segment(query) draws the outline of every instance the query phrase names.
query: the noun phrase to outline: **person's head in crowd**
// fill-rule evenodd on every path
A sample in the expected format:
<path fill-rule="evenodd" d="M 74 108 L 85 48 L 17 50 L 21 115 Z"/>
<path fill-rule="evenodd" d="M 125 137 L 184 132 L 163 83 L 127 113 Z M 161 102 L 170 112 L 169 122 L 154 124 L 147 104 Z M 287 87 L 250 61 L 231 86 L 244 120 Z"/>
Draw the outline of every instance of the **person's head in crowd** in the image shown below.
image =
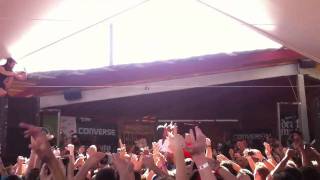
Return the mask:
<path fill-rule="evenodd" d="M 78 154 L 84 154 L 86 150 L 85 146 L 83 145 L 81 145 L 78 149 Z"/>
<path fill-rule="evenodd" d="M 273 176 L 272 180 L 301 180 L 303 179 L 302 176 L 301 172 L 296 168 L 287 168 L 282 171 L 277 172 L 273 174 Z"/>
<path fill-rule="evenodd" d="M 254 179 L 257 180 L 266 180 L 266 179 L 270 172 L 265 166 L 263 163 L 256 163 L 256 167 L 254 173 Z"/>
<path fill-rule="evenodd" d="M 164 177 L 160 176 L 157 176 L 157 175 L 153 177 L 152 180 L 175 180 L 175 178 L 171 176 Z M 136 180 L 137 180 L 137 179 L 136 178 Z M 140 179 L 139 178 L 139 180 L 140 180 Z"/>
<path fill-rule="evenodd" d="M 6 59 L 6 63 L 2 66 L 4 67 L 6 71 L 12 71 L 17 62 L 11 57 L 10 57 Z"/>
<path fill-rule="evenodd" d="M 235 153 L 235 160 L 234 160 L 239 166 L 243 168 L 247 168 L 249 165 L 248 160 L 244 157 L 239 154 L 240 153 Z"/>
<path fill-rule="evenodd" d="M 286 165 L 287 168 L 298 168 L 297 164 L 292 160 L 289 160 Z"/>
<path fill-rule="evenodd" d="M 135 179 L 136 180 L 141 180 L 141 177 L 140 173 L 135 171 L 134 173 Z"/>
<path fill-rule="evenodd" d="M 95 145 L 91 145 L 87 150 L 87 151 L 86 153 L 88 157 L 90 157 L 97 152 L 97 147 Z"/>
<path fill-rule="evenodd" d="M 243 153 L 245 157 L 250 156 L 251 156 L 251 157 L 254 162 L 258 162 L 260 161 L 259 157 L 263 156 L 262 155 L 260 151 L 256 149 L 250 149 L 248 148 L 244 150 Z"/>
<path fill-rule="evenodd" d="M 191 177 L 190 180 L 199 180 L 200 178 L 200 176 L 199 171 L 195 171 Z"/>
<path fill-rule="evenodd" d="M 243 152 L 247 147 L 247 141 L 244 139 L 239 139 L 236 143 L 236 147 L 238 148 L 240 152 Z"/>
<path fill-rule="evenodd" d="M 313 180 L 318 180 L 320 179 L 320 175 L 318 171 L 313 167 L 306 166 L 308 167 L 303 167 L 302 166 L 301 171 L 303 178 L 303 179 L 310 180 L 308 179 Z"/>
<path fill-rule="evenodd" d="M 59 148 L 54 148 L 53 151 L 53 155 L 54 153 L 55 157 L 61 157 L 61 153 Z"/>
<path fill-rule="evenodd" d="M 28 174 L 27 173 L 26 180 L 38 180 L 39 175 L 40 173 L 40 169 L 36 168 L 33 169 L 32 168 Z"/>
<path fill-rule="evenodd" d="M 303 146 L 303 136 L 301 132 L 299 131 L 292 131 L 292 133 L 291 131 L 288 139 L 288 143 L 289 147 L 291 146 L 296 149 L 298 149 L 298 148 Z"/>
<path fill-rule="evenodd" d="M 117 180 L 117 175 L 116 171 L 112 168 L 102 168 L 104 169 L 100 169 L 95 176 L 94 180 L 107 180 L 105 179 L 112 180 Z"/>
<path fill-rule="evenodd" d="M 6 178 L 4 179 L 6 180 L 22 180 L 19 176 L 15 175 L 10 175 Z"/>
<path fill-rule="evenodd" d="M 237 179 L 242 180 L 254 180 L 254 175 L 247 169 L 241 169 L 237 175 Z"/>
<path fill-rule="evenodd" d="M 220 166 L 222 166 L 228 169 L 229 173 L 230 171 L 235 177 L 237 175 L 237 171 L 234 169 L 231 161 L 222 161 L 220 164 Z"/>
<path fill-rule="evenodd" d="M 274 141 L 274 142 L 270 144 L 271 149 L 273 154 L 277 154 L 277 155 L 281 156 L 281 159 L 284 155 L 284 153 L 283 148 L 279 142 Z"/>
<path fill-rule="evenodd" d="M 77 133 L 75 133 L 71 135 L 71 142 L 75 147 L 79 147 L 81 144 L 79 136 Z"/>
<path fill-rule="evenodd" d="M 22 156 L 18 156 L 17 159 L 17 164 L 22 164 L 26 162 L 26 159 Z"/>

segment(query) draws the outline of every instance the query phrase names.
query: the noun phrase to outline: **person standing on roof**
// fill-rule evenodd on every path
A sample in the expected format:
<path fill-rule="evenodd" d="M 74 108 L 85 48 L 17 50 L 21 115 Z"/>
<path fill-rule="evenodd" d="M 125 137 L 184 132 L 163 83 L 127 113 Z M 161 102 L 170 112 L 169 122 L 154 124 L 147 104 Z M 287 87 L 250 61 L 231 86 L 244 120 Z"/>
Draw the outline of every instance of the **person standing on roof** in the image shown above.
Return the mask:
<path fill-rule="evenodd" d="M 13 69 L 17 62 L 11 57 L 9 57 L 4 65 L 0 66 L 0 97 L 3 97 L 7 95 L 8 93 L 7 91 L 11 88 L 12 82 L 13 84 L 14 79 L 21 80 L 26 80 L 27 74 L 26 76 L 26 72 L 13 72 Z"/>

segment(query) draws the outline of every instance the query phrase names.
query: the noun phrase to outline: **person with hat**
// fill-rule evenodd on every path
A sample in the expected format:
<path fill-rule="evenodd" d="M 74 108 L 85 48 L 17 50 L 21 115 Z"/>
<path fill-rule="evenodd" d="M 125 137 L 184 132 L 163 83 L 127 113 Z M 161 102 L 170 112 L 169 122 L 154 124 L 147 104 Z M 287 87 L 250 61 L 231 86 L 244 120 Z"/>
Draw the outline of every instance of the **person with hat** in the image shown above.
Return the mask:
<path fill-rule="evenodd" d="M 0 66 L 0 97 L 3 97 L 7 95 L 8 93 L 8 88 L 9 90 L 11 86 L 14 79 L 21 80 L 26 80 L 26 73 L 24 72 L 13 72 L 13 69 L 17 62 L 13 59 L 14 58 L 9 57 L 4 65 Z"/>

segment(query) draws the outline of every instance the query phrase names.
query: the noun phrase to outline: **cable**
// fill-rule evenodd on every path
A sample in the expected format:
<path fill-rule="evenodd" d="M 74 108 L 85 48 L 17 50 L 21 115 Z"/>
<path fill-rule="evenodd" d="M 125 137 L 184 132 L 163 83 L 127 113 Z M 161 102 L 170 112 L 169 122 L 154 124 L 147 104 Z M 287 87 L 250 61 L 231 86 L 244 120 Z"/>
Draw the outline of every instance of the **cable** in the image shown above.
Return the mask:
<path fill-rule="evenodd" d="M 144 4 L 152 0 L 145 0 L 135 5 L 131 6 L 130 7 L 120 11 L 114 14 L 99 21 L 93 24 L 87 26 L 83 28 L 65 36 L 57 40 L 50 43 L 35 50 L 30 52 L 19 58 L 18 59 L 20 60 L 25 58 L 40 51 L 49 47 L 62 41 L 71 37 L 84 31 L 102 23 L 113 18 L 123 14 Z"/>
<path fill-rule="evenodd" d="M 20 85 L 15 87 L 19 87 L 38 88 L 112 88 L 116 87 L 123 88 L 144 88 L 147 90 L 149 90 L 151 88 L 160 88 L 167 87 L 169 86 L 164 86 L 156 85 L 155 86 L 151 85 L 125 85 L 121 86 L 121 85 L 116 86 L 111 85 L 93 86 L 43 86 L 39 85 L 29 86 L 25 86 Z M 221 85 L 217 85 L 215 86 L 170 86 L 171 87 L 190 88 L 290 88 L 296 87 L 298 86 L 289 85 L 291 86 L 286 85 L 280 86 L 256 86 L 244 86 L 246 85 L 240 86 L 231 86 Z M 320 85 L 311 85 L 309 86 L 304 86 L 307 88 L 320 88 Z M 297 99 L 296 93 L 293 91 L 295 95 L 296 99 Z"/>
<path fill-rule="evenodd" d="M 289 81 L 292 91 L 294 95 L 295 100 L 298 102 L 298 98 L 295 91 L 293 87 L 293 85 L 290 78 L 291 77 L 287 77 Z M 296 85 L 295 87 L 297 87 Z"/>

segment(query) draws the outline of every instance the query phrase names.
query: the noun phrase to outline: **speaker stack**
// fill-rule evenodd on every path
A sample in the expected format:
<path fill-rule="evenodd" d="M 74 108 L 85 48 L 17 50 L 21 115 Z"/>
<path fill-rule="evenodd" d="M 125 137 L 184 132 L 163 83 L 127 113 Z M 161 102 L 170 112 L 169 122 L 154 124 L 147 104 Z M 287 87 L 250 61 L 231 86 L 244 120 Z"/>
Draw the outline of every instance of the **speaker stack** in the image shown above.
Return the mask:
<path fill-rule="evenodd" d="M 0 135 L 1 147 L 1 156 L 4 162 L 11 163 L 9 164 L 15 163 L 17 156 L 20 155 L 28 157 L 30 153 L 30 149 L 27 147 L 30 143 L 30 139 L 24 138 L 23 129 L 19 128 L 19 123 L 24 122 L 35 125 L 39 125 L 39 98 L 21 98 L 11 97 L 7 98 L 3 97 L 4 98 L 0 98 L 0 125 L 1 131 Z"/>

